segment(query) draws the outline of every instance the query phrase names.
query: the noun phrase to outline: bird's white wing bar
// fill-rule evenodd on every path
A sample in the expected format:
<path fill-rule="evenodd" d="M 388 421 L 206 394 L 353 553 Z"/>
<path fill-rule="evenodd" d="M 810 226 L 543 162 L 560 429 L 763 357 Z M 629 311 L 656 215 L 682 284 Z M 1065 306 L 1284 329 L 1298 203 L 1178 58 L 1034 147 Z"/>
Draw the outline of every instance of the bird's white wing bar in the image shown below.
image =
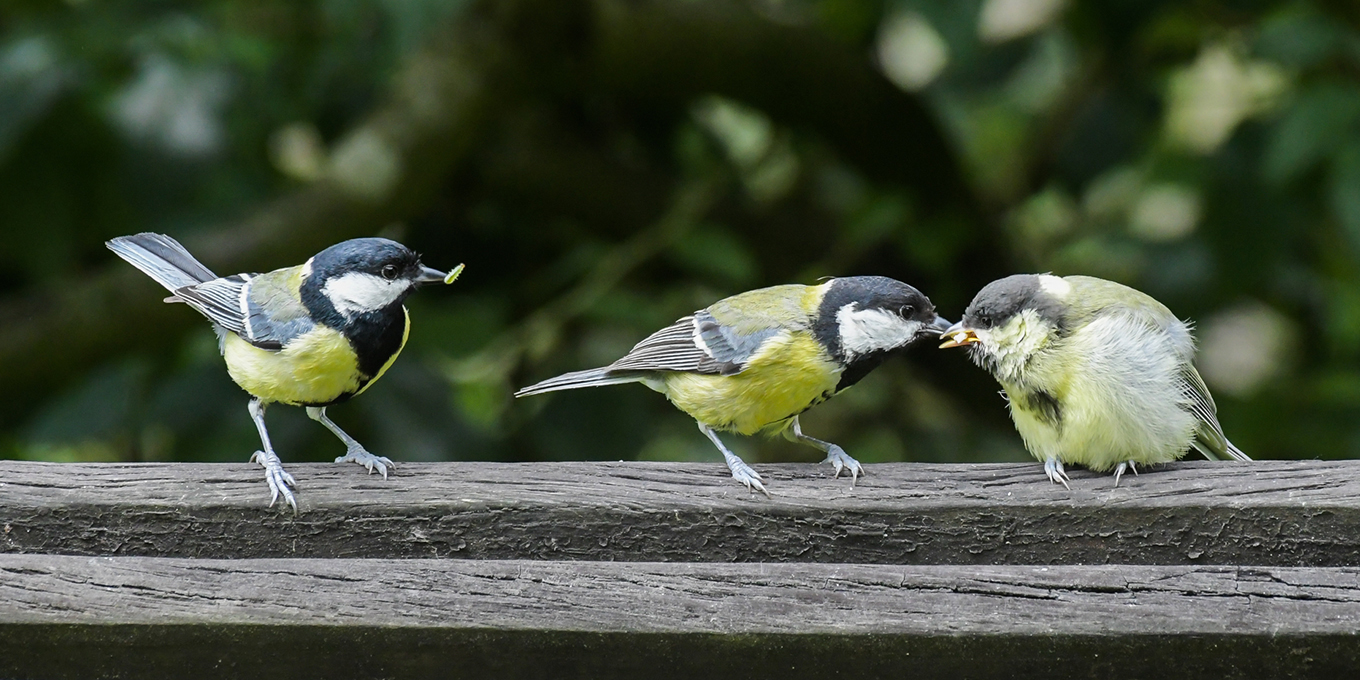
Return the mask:
<path fill-rule="evenodd" d="M 521 389 L 515 393 L 516 397 L 554 391 L 640 381 L 639 372 L 658 371 L 682 371 L 714 374 L 722 372 L 718 365 L 704 348 L 693 316 L 687 316 L 647 337 L 636 345 L 629 353 L 608 366 L 564 374 Z"/>
<path fill-rule="evenodd" d="M 175 291 L 175 295 L 206 316 L 214 323 L 228 331 L 242 335 L 249 338 L 246 332 L 246 310 L 241 300 L 247 293 L 246 289 L 250 275 L 233 275 L 182 288 Z"/>
<path fill-rule="evenodd" d="M 250 275 L 240 275 L 244 282 L 240 289 L 238 300 L 246 340 L 255 340 L 255 336 L 250 317 L 250 302 L 249 298 L 250 288 Z"/>
<path fill-rule="evenodd" d="M 606 368 L 611 371 L 682 371 L 709 374 L 731 375 L 742 371 L 751 357 L 757 353 L 767 340 L 780 332 L 778 328 L 765 329 L 751 334 L 740 334 L 732 327 L 721 324 L 706 311 L 702 310 L 652 334 L 639 343 L 626 355 Z"/>
<path fill-rule="evenodd" d="M 624 356 L 607 367 L 608 371 L 690 371 L 708 373 L 717 373 L 715 361 L 709 353 L 700 348 L 693 315 L 687 316 L 645 338 Z"/>

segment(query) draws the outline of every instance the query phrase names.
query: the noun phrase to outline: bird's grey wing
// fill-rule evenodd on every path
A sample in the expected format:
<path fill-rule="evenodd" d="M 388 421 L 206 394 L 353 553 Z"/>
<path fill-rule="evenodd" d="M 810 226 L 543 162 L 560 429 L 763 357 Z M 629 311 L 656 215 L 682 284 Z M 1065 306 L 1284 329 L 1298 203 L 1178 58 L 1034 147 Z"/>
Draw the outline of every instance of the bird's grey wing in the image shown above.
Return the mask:
<path fill-rule="evenodd" d="M 267 349 L 280 349 L 294 338 L 313 329 L 315 324 L 301 299 L 299 291 L 301 280 L 298 268 L 292 267 L 257 276 L 250 281 L 247 302 L 248 316 L 244 338 L 256 346 Z"/>
<path fill-rule="evenodd" d="M 1222 460 L 1251 460 L 1248 456 L 1236 447 L 1227 439 L 1217 418 L 1217 410 L 1216 405 L 1205 383 L 1193 365 L 1187 363 L 1182 373 L 1183 391 L 1186 407 L 1198 420 L 1193 444 L 1206 458 Z"/>
<path fill-rule="evenodd" d="M 752 333 L 741 333 L 732 327 L 721 324 L 706 311 L 701 311 L 680 319 L 675 323 L 654 333 L 639 343 L 626 355 L 607 367 L 607 371 L 676 371 L 728 375 L 739 373 L 751 358 L 769 338 L 778 333 L 778 328 L 763 329 Z"/>
<path fill-rule="evenodd" d="M 176 290 L 175 295 L 202 313 L 222 329 L 234 333 L 261 349 L 279 350 L 292 339 L 315 327 L 299 297 L 287 294 L 286 282 L 276 281 L 278 271 L 263 275 L 240 274 L 216 279 Z"/>
<path fill-rule="evenodd" d="M 737 367 L 729 373 L 734 373 L 744 368 L 749 359 L 772 337 L 780 333 L 781 327 L 766 327 L 746 334 L 734 327 L 722 324 L 706 311 L 699 311 L 694 315 L 701 343 L 716 362 Z"/>
<path fill-rule="evenodd" d="M 246 274 L 237 274 L 179 288 L 174 290 L 174 297 L 185 302 L 208 318 L 216 325 L 227 331 L 241 335 L 245 333 L 246 309 L 245 293 L 251 276 Z"/>

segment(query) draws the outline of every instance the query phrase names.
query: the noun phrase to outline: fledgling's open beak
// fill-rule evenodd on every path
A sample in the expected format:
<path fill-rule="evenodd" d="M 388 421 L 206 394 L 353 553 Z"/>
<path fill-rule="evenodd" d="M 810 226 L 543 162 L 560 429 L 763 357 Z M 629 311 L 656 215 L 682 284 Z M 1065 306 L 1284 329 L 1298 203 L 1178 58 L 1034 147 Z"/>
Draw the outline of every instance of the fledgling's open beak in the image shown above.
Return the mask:
<path fill-rule="evenodd" d="M 948 338 L 948 340 L 940 345 L 940 348 L 953 348 L 979 342 L 980 341 L 973 329 L 964 328 L 962 321 L 952 325 L 945 329 L 941 334 L 941 338 Z"/>
<path fill-rule="evenodd" d="M 426 266 L 422 266 L 420 275 L 413 281 L 417 284 L 439 283 L 450 284 L 456 280 L 463 270 L 466 265 L 460 264 L 447 274 L 440 271 Z"/>

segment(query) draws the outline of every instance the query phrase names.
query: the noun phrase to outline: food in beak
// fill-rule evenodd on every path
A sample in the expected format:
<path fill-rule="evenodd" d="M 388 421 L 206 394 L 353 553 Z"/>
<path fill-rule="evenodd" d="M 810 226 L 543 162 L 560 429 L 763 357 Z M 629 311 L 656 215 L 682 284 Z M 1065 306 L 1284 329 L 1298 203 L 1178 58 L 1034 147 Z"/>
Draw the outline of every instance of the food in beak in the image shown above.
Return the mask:
<path fill-rule="evenodd" d="M 439 283 L 450 284 L 454 282 L 464 269 L 465 264 L 460 264 L 447 274 L 443 272 L 426 266 L 422 266 L 420 274 L 414 281 L 417 284 L 426 284 Z"/>
<path fill-rule="evenodd" d="M 975 332 L 971 329 L 962 329 L 954 330 L 952 329 L 941 335 L 942 338 L 948 338 L 948 340 L 940 345 L 940 348 L 951 348 L 963 346 L 969 344 L 980 342 Z"/>
<path fill-rule="evenodd" d="M 465 263 L 460 263 L 447 274 L 443 279 L 444 284 L 452 284 L 459 276 L 465 267 Z"/>

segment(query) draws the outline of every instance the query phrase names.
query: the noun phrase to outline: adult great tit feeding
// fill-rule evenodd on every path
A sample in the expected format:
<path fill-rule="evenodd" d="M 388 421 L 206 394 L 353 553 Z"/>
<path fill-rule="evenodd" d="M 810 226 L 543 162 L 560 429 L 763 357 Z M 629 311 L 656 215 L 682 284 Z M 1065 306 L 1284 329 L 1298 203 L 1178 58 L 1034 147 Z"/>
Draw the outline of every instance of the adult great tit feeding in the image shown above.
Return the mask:
<path fill-rule="evenodd" d="M 673 404 L 696 420 L 700 429 L 723 454 L 734 479 L 769 496 L 760 475 L 724 446 L 715 431 L 780 434 L 823 451 L 838 477 L 843 468 L 852 474 L 852 487 L 864 469 L 839 446 L 802 434 L 798 415 L 860 381 L 889 355 L 920 338 L 936 336 L 950 324 L 937 316 L 930 300 L 913 287 L 885 277 L 863 276 L 833 279 L 817 286 L 783 285 L 746 292 L 722 300 L 648 336 L 623 357 L 605 367 L 564 374 L 519 390 L 516 397 L 577 388 L 638 382 L 666 395 Z"/>
<path fill-rule="evenodd" d="M 212 321 L 231 378 L 251 396 L 248 407 L 264 447 L 250 457 L 264 467 L 273 505 L 280 495 L 297 511 L 293 477 L 284 470 L 269 438 L 264 419 L 265 406 L 274 402 L 306 407 L 308 416 L 322 424 L 344 442 L 348 452 L 335 462 L 355 462 L 386 477 L 392 460 L 371 454 L 327 417 L 326 408 L 361 393 L 386 372 L 406 343 L 411 322 L 402 301 L 419 285 L 438 282 L 451 283 L 462 270 L 462 264 L 448 274 L 423 266 L 418 254 L 393 241 L 380 238 L 351 239 L 327 248 L 301 265 L 261 274 L 240 274 L 220 278 L 195 259 L 174 239 L 151 232 L 112 239 L 106 246 L 173 293 L 165 302 L 184 302 Z"/>
<path fill-rule="evenodd" d="M 1217 419 L 1215 402 L 1192 362 L 1196 347 L 1189 326 L 1152 297 L 1121 284 L 1086 276 L 1061 277 L 1046 275 L 1015 275 L 990 283 L 975 296 L 960 322 L 945 331 L 943 348 L 968 346 L 973 361 L 991 372 L 1005 390 L 1013 419 L 1030 453 L 1043 462 L 1049 480 L 1068 486 L 1064 463 L 1076 463 L 1098 472 L 1114 469 L 1116 486 L 1123 473 L 1139 464 L 1158 464 L 1180 459 L 1192 446 L 1208 459 L 1251 460 L 1227 439 Z"/>

